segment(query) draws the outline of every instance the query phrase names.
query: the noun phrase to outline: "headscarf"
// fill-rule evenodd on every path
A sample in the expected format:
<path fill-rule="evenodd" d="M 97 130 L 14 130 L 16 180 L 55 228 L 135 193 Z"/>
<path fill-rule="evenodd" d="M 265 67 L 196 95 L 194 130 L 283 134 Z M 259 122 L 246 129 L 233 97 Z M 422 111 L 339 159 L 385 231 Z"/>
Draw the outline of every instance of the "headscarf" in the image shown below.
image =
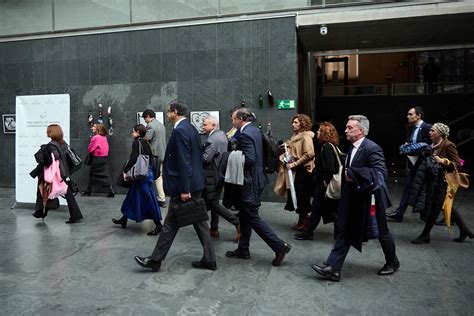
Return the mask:
<path fill-rule="evenodd" d="M 443 138 L 447 138 L 449 135 L 450 128 L 446 125 L 442 123 L 438 122 L 432 125 L 432 129 L 438 132 Z"/>

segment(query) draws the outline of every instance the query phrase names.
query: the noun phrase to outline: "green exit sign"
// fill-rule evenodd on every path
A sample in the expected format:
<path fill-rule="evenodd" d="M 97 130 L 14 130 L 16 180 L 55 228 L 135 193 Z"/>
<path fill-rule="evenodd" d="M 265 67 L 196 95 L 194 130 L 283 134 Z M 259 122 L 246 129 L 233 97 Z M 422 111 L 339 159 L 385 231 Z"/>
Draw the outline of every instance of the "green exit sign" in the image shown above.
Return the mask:
<path fill-rule="evenodd" d="M 277 109 L 295 109 L 295 100 L 283 99 L 278 99 L 277 102 Z"/>

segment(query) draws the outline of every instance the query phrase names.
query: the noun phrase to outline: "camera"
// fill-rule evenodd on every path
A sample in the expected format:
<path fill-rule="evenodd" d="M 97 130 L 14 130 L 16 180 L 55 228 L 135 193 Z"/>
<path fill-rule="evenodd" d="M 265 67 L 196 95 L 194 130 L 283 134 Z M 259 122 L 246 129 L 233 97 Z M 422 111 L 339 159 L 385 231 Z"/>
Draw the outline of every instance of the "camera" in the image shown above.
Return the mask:
<path fill-rule="evenodd" d="M 327 26 L 323 25 L 320 27 L 320 34 L 324 36 L 325 35 L 327 35 L 328 31 L 328 30 Z"/>

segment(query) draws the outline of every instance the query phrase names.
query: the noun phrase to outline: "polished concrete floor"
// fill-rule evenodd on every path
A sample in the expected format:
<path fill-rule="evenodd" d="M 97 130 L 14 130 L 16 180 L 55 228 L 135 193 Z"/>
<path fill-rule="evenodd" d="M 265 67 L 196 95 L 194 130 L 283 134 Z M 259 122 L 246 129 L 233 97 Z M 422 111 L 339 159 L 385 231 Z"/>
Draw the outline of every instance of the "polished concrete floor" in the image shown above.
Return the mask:
<path fill-rule="evenodd" d="M 214 244 L 218 259 L 217 271 L 198 270 L 191 268 L 191 261 L 200 259 L 202 251 L 194 230 L 189 227 L 181 229 L 160 271 L 156 273 L 140 268 L 133 260 L 134 255 L 147 256 L 151 253 L 157 238 L 144 234 L 153 228 L 152 222 L 132 223 L 124 230 L 112 224 L 110 218 L 119 216 L 123 195 L 109 198 L 99 194 L 89 197 L 76 197 L 85 217 L 81 223 L 69 226 L 63 222 L 69 218 L 65 207 L 50 212 L 45 222 L 31 217 L 32 205 L 19 205 L 10 210 L 15 201 L 14 190 L 2 188 L 0 192 L 0 315 L 474 315 L 474 240 L 458 243 L 451 241 L 458 233 L 456 226 L 450 237 L 445 227 L 434 227 L 430 245 L 413 245 L 409 242 L 420 233 L 422 224 L 417 215 L 410 212 L 403 223 L 391 223 L 390 227 L 395 237 L 401 268 L 394 276 L 380 277 L 375 273 L 384 263 L 382 252 L 376 240 L 365 244 L 362 254 L 351 249 L 343 268 L 341 283 L 336 283 L 320 280 L 310 268 L 311 263 L 322 263 L 329 253 L 333 242 L 331 225 L 318 227 L 314 241 L 297 241 L 293 239 L 294 231 L 289 228 L 295 220 L 295 214 L 284 211 L 281 203 L 264 203 L 261 214 L 281 236 L 294 246 L 280 268 L 270 265 L 274 255 L 258 236 L 252 235 L 251 260 L 228 259 L 223 255 L 236 247 L 234 228 L 228 223 L 221 221 L 221 236 Z M 456 203 L 470 226 L 474 228 L 474 192 L 465 192 L 460 194 Z M 398 202 L 399 186 L 393 185 L 393 201 Z"/>

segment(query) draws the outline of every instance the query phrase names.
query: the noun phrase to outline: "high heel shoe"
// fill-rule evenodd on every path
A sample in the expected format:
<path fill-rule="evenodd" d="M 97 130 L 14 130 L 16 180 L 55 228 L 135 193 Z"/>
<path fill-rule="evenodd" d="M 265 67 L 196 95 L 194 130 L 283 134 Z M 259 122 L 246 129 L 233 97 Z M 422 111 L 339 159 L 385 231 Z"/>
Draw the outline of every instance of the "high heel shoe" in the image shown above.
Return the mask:
<path fill-rule="evenodd" d="M 109 192 L 107 196 L 108 197 L 114 197 L 115 195 L 115 193 L 112 187 L 109 188 Z"/>
<path fill-rule="evenodd" d="M 471 239 L 474 238 L 474 234 L 470 231 L 469 230 L 465 231 L 460 231 L 460 236 L 457 238 L 453 239 L 453 241 L 458 242 L 463 242 L 468 236 L 470 240 Z"/>
<path fill-rule="evenodd" d="M 81 193 L 81 195 L 86 196 L 91 196 L 91 187 L 88 187 L 86 190 Z"/>
<path fill-rule="evenodd" d="M 126 216 L 123 216 L 123 217 L 117 220 L 118 219 L 112 218 L 112 221 L 114 224 L 121 225 L 121 228 L 125 229 L 127 225 L 128 220 Z"/>

